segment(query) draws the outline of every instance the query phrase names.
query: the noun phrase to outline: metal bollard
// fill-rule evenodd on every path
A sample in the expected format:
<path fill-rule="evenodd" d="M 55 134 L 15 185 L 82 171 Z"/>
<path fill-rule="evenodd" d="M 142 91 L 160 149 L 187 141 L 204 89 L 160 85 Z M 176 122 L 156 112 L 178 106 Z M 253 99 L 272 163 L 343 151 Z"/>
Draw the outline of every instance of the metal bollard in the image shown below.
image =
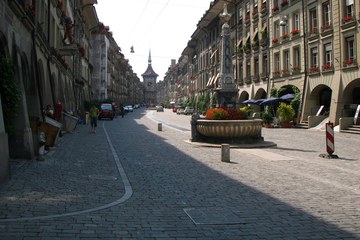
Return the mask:
<path fill-rule="evenodd" d="M 158 131 L 162 131 L 162 123 L 158 123 Z"/>
<path fill-rule="evenodd" d="M 221 161 L 224 162 L 230 162 L 230 145 L 228 144 L 222 144 L 221 147 Z"/>

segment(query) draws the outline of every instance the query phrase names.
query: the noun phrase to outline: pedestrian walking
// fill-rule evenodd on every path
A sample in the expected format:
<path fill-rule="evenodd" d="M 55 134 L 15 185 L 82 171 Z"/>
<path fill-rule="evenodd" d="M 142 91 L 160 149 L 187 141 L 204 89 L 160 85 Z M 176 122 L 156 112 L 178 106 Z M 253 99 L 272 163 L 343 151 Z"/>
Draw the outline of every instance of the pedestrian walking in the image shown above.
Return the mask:
<path fill-rule="evenodd" d="M 93 106 L 90 109 L 90 116 L 92 132 L 95 133 L 96 133 L 97 124 L 97 120 L 99 115 L 99 110 L 95 105 L 91 105 Z"/>

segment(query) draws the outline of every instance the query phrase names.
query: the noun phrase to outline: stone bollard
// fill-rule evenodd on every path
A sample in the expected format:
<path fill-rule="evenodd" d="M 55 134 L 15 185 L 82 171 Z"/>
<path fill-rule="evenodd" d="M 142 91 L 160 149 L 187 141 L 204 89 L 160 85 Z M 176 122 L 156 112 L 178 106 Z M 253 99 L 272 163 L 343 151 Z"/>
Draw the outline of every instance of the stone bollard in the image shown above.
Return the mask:
<path fill-rule="evenodd" d="M 162 131 L 162 123 L 158 123 L 158 131 Z"/>
<path fill-rule="evenodd" d="M 230 145 L 228 144 L 222 144 L 221 147 L 221 161 L 224 162 L 230 162 Z"/>

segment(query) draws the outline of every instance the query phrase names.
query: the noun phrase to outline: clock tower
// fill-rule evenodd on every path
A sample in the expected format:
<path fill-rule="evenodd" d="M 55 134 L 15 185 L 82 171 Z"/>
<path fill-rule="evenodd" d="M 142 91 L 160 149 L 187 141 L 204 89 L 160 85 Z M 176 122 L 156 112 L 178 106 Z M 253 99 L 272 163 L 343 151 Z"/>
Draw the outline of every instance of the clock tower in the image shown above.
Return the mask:
<path fill-rule="evenodd" d="M 148 66 L 145 72 L 142 74 L 144 86 L 144 101 L 147 107 L 148 106 L 155 105 L 157 104 L 156 95 L 156 80 L 158 76 L 154 71 L 151 64 L 151 53 L 149 50 Z"/>

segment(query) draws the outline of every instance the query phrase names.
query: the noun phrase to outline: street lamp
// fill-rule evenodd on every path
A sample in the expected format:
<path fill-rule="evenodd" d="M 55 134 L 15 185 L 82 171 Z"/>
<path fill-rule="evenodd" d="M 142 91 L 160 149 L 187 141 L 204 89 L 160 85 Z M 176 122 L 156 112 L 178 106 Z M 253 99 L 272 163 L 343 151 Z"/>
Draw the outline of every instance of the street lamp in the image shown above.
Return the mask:
<path fill-rule="evenodd" d="M 281 26 L 286 26 L 287 25 L 288 17 L 289 16 L 285 15 L 281 18 L 281 20 L 279 24 Z"/>

